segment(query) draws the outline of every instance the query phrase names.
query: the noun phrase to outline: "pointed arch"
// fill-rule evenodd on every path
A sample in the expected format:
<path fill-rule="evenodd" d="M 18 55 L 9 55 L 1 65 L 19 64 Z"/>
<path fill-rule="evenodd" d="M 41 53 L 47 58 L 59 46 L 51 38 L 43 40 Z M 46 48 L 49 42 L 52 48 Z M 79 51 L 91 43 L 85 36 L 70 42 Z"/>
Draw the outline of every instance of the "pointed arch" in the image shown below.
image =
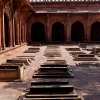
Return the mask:
<path fill-rule="evenodd" d="M 91 25 L 91 41 L 100 41 L 100 22 L 97 21 L 95 22 Z"/>
<path fill-rule="evenodd" d="M 71 40 L 74 41 L 84 41 L 84 25 L 79 21 L 77 21 L 73 23 L 71 27 Z"/>
<path fill-rule="evenodd" d="M 64 26 L 61 22 L 57 22 L 53 24 L 52 27 L 52 41 L 55 42 L 64 42 L 65 34 Z"/>
<path fill-rule="evenodd" d="M 45 28 L 44 24 L 43 24 L 40 22 L 34 22 L 36 23 L 32 24 L 31 29 L 31 38 L 33 42 L 44 42 L 45 40 Z"/>

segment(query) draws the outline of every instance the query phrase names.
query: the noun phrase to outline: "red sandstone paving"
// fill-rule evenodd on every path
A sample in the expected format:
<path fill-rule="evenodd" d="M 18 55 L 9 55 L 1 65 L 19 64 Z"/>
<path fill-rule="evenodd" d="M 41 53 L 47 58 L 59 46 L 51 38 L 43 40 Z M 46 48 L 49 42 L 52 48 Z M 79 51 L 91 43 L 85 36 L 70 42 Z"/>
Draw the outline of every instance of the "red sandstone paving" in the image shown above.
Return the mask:
<path fill-rule="evenodd" d="M 66 60 L 69 65 L 71 65 L 72 72 L 74 73 L 75 78 L 71 79 L 67 79 L 70 81 L 70 84 L 74 84 L 75 85 L 75 89 L 78 94 L 84 98 L 84 100 L 100 100 L 100 70 L 100 66 L 98 67 L 93 67 L 79 66 L 75 66 L 76 62 L 77 63 L 81 61 L 73 61 L 73 57 L 68 53 L 71 51 L 66 51 L 65 48 L 72 47 L 79 47 L 76 45 L 71 45 L 66 46 L 62 45 L 60 47 L 60 52 L 61 50 L 62 57 L 55 57 L 55 59 L 59 59 Z M 40 64 L 44 63 L 46 61 L 47 57 L 43 56 L 44 52 L 46 48 L 46 46 L 41 46 L 40 49 L 41 49 L 40 52 L 36 53 L 37 54 L 27 53 L 23 53 L 26 49 L 30 47 L 31 46 L 23 46 L 21 47 L 16 49 L 12 51 L 10 51 L 0 55 L 0 63 L 4 63 L 5 62 L 7 58 L 15 58 L 16 56 L 23 55 L 31 55 L 31 56 L 35 55 L 35 61 L 28 67 L 27 68 L 25 72 L 25 76 L 23 80 L 23 82 L 0 82 L 0 100 L 17 100 L 20 95 L 24 94 L 27 88 L 29 87 L 32 80 L 32 76 L 35 70 L 38 69 L 39 65 Z M 89 53 L 89 51 L 84 50 L 84 52 Z M 97 58 L 100 60 L 100 59 L 98 56 Z"/>

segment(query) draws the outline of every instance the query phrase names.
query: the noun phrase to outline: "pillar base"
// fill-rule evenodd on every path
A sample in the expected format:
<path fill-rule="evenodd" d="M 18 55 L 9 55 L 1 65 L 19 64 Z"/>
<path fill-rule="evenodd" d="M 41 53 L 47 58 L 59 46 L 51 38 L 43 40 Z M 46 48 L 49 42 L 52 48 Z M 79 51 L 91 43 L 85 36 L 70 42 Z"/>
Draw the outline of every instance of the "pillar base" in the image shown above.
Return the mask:
<path fill-rule="evenodd" d="M 2 44 L 2 50 L 5 50 L 5 44 Z"/>

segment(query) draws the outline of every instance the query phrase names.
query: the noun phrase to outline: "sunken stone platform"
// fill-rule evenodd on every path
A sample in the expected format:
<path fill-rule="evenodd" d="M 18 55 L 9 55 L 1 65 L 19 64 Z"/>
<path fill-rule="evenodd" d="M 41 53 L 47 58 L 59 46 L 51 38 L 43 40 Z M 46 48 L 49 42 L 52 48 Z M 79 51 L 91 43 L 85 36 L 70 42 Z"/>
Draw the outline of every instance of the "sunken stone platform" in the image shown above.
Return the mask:
<path fill-rule="evenodd" d="M 24 65 L 22 64 L 11 64 L 5 63 L 4 65 L 4 63 L 0 65 L 0 80 L 3 81 L 3 80 L 7 81 L 18 80 L 22 80 L 24 75 Z"/>
<path fill-rule="evenodd" d="M 57 67 L 59 66 L 60 68 L 61 66 L 63 67 L 67 67 L 66 61 L 64 60 L 48 60 L 44 63 L 42 63 L 44 64 L 40 66 L 51 66 L 54 67 L 52 66 Z"/>
<path fill-rule="evenodd" d="M 41 66 L 38 70 L 33 76 L 33 78 L 72 78 L 75 76 L 70 72 L 72 71 L 68 71 L 70 70 L 66 67 L 58 66 L 60 67 L 55 66 L 57 67 L 52 66 L 54 67 L 48 66 L 50 67 L 46 66 Z"/>
<path fill-rule="evenodd" d="M 70 52 L 69 54 L 73 56 L 81 54 L 87 54 L 83 52 Z"/>
<path fill-rule="evenodd" d="M 80 57 L 85 58 L 83 57 L 91 58 L 96 56 L 93 54 L 76 54 L 78 55 L 74 55 L 74 57 Z"/>
<path fill-rule="evenodd" d="M 30 88 L 30 90 L 23 98 L 23 100 L 56 100 L 54 99 L 59 100 L 81 100 L 80 96 L 79 98 L 78 95 L 73 91 L 74 87 L 73 85 L 69 85 L 65 83 L 63 85 L 62 83 L 64 82 L 59 83 L 57 82 L 53 82 L 53 85 L 50 81 L 49 85 L 47 81 L 45 85 L 44 83 L 46 82 L 42 83 L 44 82 L 40 83 L 39 81 L 39 84 L 35 82 L 35 84 L 30 83 L 32 84 Z"/>
<path fill-rule="evenodd" d="M 55 80 L 51 81 L 53 80 L 49 81 L 51 80 L 47 81 L 48 80 L 42 81 L 44 80 L 39 80 L 37 81 L 32 81 L 31 84 L 29 91 L 22 97 L 22 100 L 81 100 L 81 98 L 77 95 L 73 89 L 74 89 L 74 86 L 72 85 L 68 85 L 68 82 L 66 81 L 62 81 L 64 80 L 60 81 L 53 81 Z"/>
<path fill-rule="evenodd" d="M 80 48 L 64 48 L 68 51 L 81 51 Z"/>
<path fill-rule="evenodd" d="M 37 50 L 26 50 L 22 53 L 36 53 L 40 51 Z"/>
<path fill-rule="evenodd" d="M 29 47 L 31 48 L 28 48 L 28 50 L 37 50 L 37 51 L 41 49 L 37 47 L 38 48 L 33 47 Z"/>
<path fill-rule="evenodd" d="M 11 58 L 13 59 L 8 59 L 7 58 L 6 63 L 23 63 L 27 66 L 30 65 L 30 64 L 32 60 L 28 58 Z"/>
<path fill-rule="evenodd" d="M 100 61 L 96 58 L 92 57 L 93 58 L 87 57 L 89 58 L 85 57 L 84 58 L 82 57 L 77 57 L 73 60 L 76 61 Z"/>
<path fill-rule="evenodd" d="M 98 61 L 98 59 L 94 57 L 96 56 L 93 54 L 76 54 L 78 55 L 74 55 L 74 60 L 77 61 Z"/>

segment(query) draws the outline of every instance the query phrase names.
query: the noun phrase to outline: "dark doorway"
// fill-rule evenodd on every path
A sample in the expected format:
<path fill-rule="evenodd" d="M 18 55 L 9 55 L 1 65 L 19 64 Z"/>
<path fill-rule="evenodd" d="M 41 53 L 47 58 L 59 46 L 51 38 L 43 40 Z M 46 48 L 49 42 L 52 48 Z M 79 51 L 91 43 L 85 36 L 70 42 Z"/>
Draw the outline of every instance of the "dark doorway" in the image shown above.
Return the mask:
<path fill-rule="evenodd" d="M 100 22 L 96 22 L 92 24 L 91 29 L 91 41 L 100 41 Z"/>
<path fill-rule="evenodd" d="M 4 14 L 4 23 L 5 35 L 5 47 L 9 47 L 9 42 L 10 40 L 9 37 L 10 39 L 9 34 L 9 22 L 8 18 L 6 14 Z"/>
<path fill-rule="evenodd" d="M 43 24 L 39 22 L 37 22 L 33 24 L 31 28 L 31 38 L 33 42 L 44 42 L 45 40 L 45 28 Z"/>
<path fill-rule="evenodd" d="M 62 23 L 58 22 L 57 22 L 53 24 L 52 27 L 52 41 L 55 42 L 64 42 L 65 33 L 64 29 L 64 25 Z"/>
<path fill-rule="evenodd" d="M 78 22 L 73 23 L 71 29 L 71 40 L 74 41 L 84 41 L 84 26 L 81 22 L 77 21 Z"/>

